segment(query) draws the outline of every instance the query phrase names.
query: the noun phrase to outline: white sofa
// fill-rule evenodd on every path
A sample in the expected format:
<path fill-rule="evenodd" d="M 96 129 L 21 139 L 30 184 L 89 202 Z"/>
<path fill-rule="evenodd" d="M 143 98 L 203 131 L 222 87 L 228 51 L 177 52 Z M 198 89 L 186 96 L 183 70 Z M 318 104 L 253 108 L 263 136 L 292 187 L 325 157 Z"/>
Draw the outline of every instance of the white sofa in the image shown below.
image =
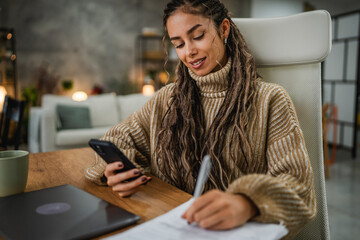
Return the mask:
<path fill-rule="evenodd" d="M 52 151 L 73 148 L 86 147 L 88 142 L 92 138 L 99 138 L 104 135 L 107 130 L 118 123 L 119 123 L 146 103 L 151 98 L 140 94 L 121 95 L 109 94 L 105 94 L 89 96 L 87 100 L 80 102 L 75 102 L 70 97 L 47 94 L 43 96 L 41 107 L 32 107 L 30 110 L 28 138 L 29 150 L 31 153 Z M 60 104 L 64 105 L 85 106 L 89 107 L 90 118 L 92 124 L 92 128 L 80 129 L 76 129 L 58 130 L 57 125 L 57 119 L 56 106 Z"/>

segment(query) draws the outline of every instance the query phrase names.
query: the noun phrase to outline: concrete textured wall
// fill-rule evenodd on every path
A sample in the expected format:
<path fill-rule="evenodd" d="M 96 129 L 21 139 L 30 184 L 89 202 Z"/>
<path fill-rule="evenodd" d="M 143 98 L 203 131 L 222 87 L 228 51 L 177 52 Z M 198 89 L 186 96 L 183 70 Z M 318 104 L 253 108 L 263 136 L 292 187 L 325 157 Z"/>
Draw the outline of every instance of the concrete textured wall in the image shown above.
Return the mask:
<path fill-rule="evenodd" d="M 89 91 L 94 84 L 100 84 L 104 86 L 105 90 L 118 92 L 118 88 L 121 83 L 130 79 L 134 80 L 135 72 L 135 37 L 140 34 L 143 27 L 153 27 L 162 32 L 162 19 L 163 9 L 168 1 L 162 0 L 34 0 L 29 1 L 23 0 L 1 0 L 0 7 L 0 26 L 15 28 L 17 44 L 18 78 L 21 86 L 31 85 L 37 70 L 43 61 L 48 62 L 50 71 L 61 79 L 74 79 L 74 90 L 82 90 Z M 223 0 L 225 4 L 232 13 L 232 17 L 249 17 L 250 0 Z"/>

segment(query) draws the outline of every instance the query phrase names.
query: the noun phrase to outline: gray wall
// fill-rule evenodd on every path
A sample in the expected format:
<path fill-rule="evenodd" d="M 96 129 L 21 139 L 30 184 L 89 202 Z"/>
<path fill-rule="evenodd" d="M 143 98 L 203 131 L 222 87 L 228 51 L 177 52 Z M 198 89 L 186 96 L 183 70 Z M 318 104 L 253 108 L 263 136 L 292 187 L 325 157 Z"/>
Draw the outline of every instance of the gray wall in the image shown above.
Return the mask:
<path fill-rule="evenodd" d="M 303 12 L 303 6 L 305 1 L 317 10 L 323 9 L 328 11 L 332 16 L 357 10 L 360 10 L 360 1 L 358 0 L 302 0 L 251 0 L 250 15 L 252 17 L 272 17 L 285 16 L 298 13 Z"/>
<path fill-rule="evenodd" d="M 1 0 L 0 26 L 15 28 L 17 43 L 18 76 L 21 86 L 27 86 L 33 83 L 37 70 L 43 61 L 48 62 L 50 71 L 62 79 L 73 79 L 75 83 L 74 90 L 79 89 L 89 91 L 94 84 L 103 84 L 107 91 L 117 91 L 121 83 L 135 78 L 135 37 L 140 34 L 143 27 L 155 27 L 162 33 L 162 13 L 167 1 L 163 0 L 37 0 Z M 232 13 L 232 17 L 249 17 L 250 0 L 224 0 L 225 4 Z"/>
<path fill-rule="evenodd" d="M 313 5 L 316 9 L 324 9 L 328 11 L 332 16 L 349 12 L 356 10 L 360 10 L 360 1 L 356 0 L 310 0 L 306 1 Z"/>

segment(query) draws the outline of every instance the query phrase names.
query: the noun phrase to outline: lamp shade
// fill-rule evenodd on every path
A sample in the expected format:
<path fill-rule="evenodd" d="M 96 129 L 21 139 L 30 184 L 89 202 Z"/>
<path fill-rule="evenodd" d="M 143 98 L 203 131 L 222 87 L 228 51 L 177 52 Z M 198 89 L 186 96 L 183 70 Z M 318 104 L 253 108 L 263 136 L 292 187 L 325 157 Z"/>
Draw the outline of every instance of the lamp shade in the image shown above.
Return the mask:
<path fill-rule="evenodd" d="M 72 98 L 72 100 L 77 101 L 84 101 L 88 98 L 87 94 L 83 91 L 75 91 L 77 92 L 73 93 Z"/>
<path fill-rule="evenodd" d="M 4 101 L 6 94 L 7 96 L 7 92 L 5 88 L 6 87 L 0 86 L 0 112 L 2 112 L 3 108 Z"/>
<path fill-rule="evenodd" d="M 148 85 L 143 85 L 142 92 L 143 95 L 147 96 L 151 96 L 155 91 L 155 89 L 153 85 L 147 84 Z"/>

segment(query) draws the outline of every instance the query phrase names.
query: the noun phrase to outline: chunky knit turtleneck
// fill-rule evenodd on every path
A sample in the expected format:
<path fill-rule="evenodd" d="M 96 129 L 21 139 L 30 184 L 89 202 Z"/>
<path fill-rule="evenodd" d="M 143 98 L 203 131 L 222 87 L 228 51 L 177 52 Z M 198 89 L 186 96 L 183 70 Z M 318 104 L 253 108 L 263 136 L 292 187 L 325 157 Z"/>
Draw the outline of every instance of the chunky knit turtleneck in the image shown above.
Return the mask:
<path fill-rule="evenodd" d="M 259 214 L 253 221 L 283 223 L 290 232 L 285 238 L 290 240 L 311 219 L 316 215 L 315 195 L 313 185 L 313 175 L 302 133 L 296 116 L 294 107 L 286 91 L 280 86 L 263 82 L 259 82 L 256 95 L 256 103 L 253 110 L 255 119 L 249 119 L 254 124 L 250 141 L 254 154 L 248 167 L 239 155 L 239 163 L 233 161 L 232 153 L 241 151 L 240 147 L 243 143 L 235 138 L 232 145 L 226 144 L 222 150 L 224 166 L 229 170 L 226 183 L 228 192 L 246 195 L 253 201 L 259 210 Z M 172 83 L 158 91 L 151 100 L 121 123 L 108 130 L 103 139 L 113 142 L 141 171 L 148 170 L 154 175 L 167 182 L 171 182 L 160 172 L 156 158 L 156 145 L 163 118 L 167 111 L 176 85 Z M 227 91 L 227 77 L 230 69 L 231 61 L 229 60 L 225 67 L 216 72 L 200 77 L 190 72 L 200 89 L 201 93 L 201 100 L 207 131 L 223 102 Z M 91 180 L 100 184 L 106 165 L 104 161 L 97 157 L 93 166 L 89 167 L 86 172 L 86 177 Z M 189 193 L 193 191 L 195 183 L 190 181 L 191 186 Z M 226 134 L 225 141 L 230 142 L 230 134 Z"/>
<path fill-rule="evenodd" d="M 231 60 L 229 57 L 227 64 L 222 68 L 216 72 L 210 73 L 204 76 L 199 76 L 189 69 L 188 70 L 190 75 L 195 81 L 200 91 L 201 99 L 201 103 L 204 110 L 205 130 L 209 129 L 219 110 L 225 98 L 227 92 L 229 75 L 230 70 L 231 66 Z"/>
<path fill-rule="evenodd" d="M 205 97 L 225 97 L 228 86 L 229 72 L 230 72 L 231 64 L 231 60 L 229 57 L 227 64 L 221 69 L 215 72 L 211 73 L 210 73 L 204 76 L 199 76 L 189 69 L 188 70 L 191 77 L 195 80 L 197 85 L 200 90 L 201 95 Z"/>

